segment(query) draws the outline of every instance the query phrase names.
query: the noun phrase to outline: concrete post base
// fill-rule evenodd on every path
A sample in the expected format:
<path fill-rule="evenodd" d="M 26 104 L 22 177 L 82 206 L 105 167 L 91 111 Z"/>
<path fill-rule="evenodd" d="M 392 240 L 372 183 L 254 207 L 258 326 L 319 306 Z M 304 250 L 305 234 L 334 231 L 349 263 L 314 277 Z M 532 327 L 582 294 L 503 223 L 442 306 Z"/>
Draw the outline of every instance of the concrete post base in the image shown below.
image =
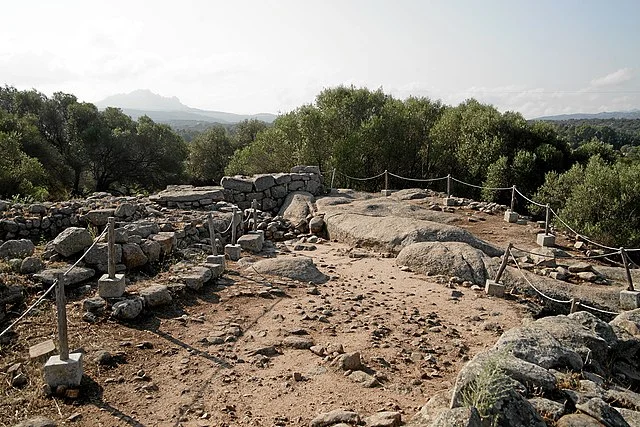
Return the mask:
<path fill-rule="evenodd" d="M 103 274 L 98 281 L 98 293 L 100 297 L 105 298 L 116 298 L 120 297 L 124 294 L 126 283 L 124 274 L 115 274 L 115 278 L 111 279 L 107 274 Z"/>
<path fill-rule="evenodd" d="M 73 386 L 78 386 L 80 385 L 83 373 L 83 357 L 82 353 L 71 353 L 68 360 L 61 361 L 59 355 L 51 356 L 46 363 L 44 367 L 44 371 L 45 383 L 49 385 L 52 389 L 60 385 Z"/>
<path fill-rule="evenodd" d="M 551 247 L 555 246 L 555 236 L 551 234 L 550 234 L 541 233 L 537 234 L 537 244 L 542 247 Z"/>
<path fill-rule="evenodd" d="M 456 206 L 457 204 L 457 202 L 455 198 L 451 197 L 447 197 L 443 199 L 443 204 L 446 206 Z"/>
<path fill-rule="evenodd" d="M 223 255 L 209 255 L 208 257 L 207 255 L 206 263 L 209 264 L 215 264 L 222 265 L 224 269 L 225 265 L 225 256 Z"/>
<path fill-rule="evenodd" d="M 204 266 L 210 270 L 212 274 L 212 279 L 215 279 L 221 276 L 224 272 L 224 265 L 211 263 L 205 263 Z"/>
<path fill-rule="evenodd" d="M 619 300 L 621 309 L 624 310 L 632 310 L 640 308 L 640 291 L 634 291 L 624 290 L 620 292 L 620 296 Z"/>
<path fill-rule="evenodd" d="M 486 280 L 485 291 L 486 294 L 490 296 L 503 297 L 504 297 L 505 291 L 505 285 L 502 284 L 493 280 Z"/>
<path fill-rule="evenodd" d="M 509 210 L 506 210 L 504 214 L 504 221 L 507 222 L 511 223 L 515 223 L 518 221 L 518 217 L 519 217 L 517 213 L 513 211 Z"/>
<path fill-rule="evenodd" d="M 390 196 L 392 194 L 392 190 L 381 190 L 382 197 L 383 196 L 387 197 Z"/>
<path fill-rule="evenodd" d="M 226 256 L 228 256 L 231 261 L 236 261 L 240 259 L 241 255 L 241 249 L 240 245 L 235 245 L 227 244 L 225 247 L 225 252 Z"/>
<path fill-rule="evenodd" d="M 256 253 L 260 252 L 263 246 L 264 240 L 263 236 L 261 234 L 257 234 L 249 233 L 251 234 L 246 234 L 240 237 L 237 242 L 240 247 L 244 250 L 249 251 Z"/>

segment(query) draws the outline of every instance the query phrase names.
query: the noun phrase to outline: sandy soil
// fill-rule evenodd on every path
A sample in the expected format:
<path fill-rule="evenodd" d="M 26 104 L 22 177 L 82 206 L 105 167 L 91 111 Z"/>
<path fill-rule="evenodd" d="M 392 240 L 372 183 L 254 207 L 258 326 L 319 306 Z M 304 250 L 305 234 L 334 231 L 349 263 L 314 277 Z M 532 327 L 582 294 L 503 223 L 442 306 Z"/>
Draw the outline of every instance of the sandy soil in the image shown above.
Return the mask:
<path fill-rule="evenodd" d="M 358 249 L 359 258 L 352 257 L 351 248 L 336 242 L 327 242 L 303 254 L 312 257 L 320 270 L 332 278 L 327 283 L 317 286 L 251 273 L 234 262 L 218 284 L 206 286 L 201 293 L 186 292 L 171 308 L 146 312 L 143 317 L 127 325 L 104 318 L 94 325 L 82 321 L 82 295 L 71 296 L 68 307 L 70 346 L 85 350 L 85 375 L 78 400 L 43 397 L 42 362 L 28 361 L 29 346 L 55 336 L 55 309 L 50 301 L 17 327 L 18 339 L 0 349 L 0 425 L 8 426 L 37 415 L 44 415 L 66 425 L 91 426 L 305 426 L 317 414 L 338 408 L 352 409 L 364 416 L 383 410 L 399 410 L 406 422 L 434 392 L 451 387 L 462 364 L 483 349 L 492 346 L 502 331 L 519 324 L 528 314 L 524 300 L 493 298 L 469 288 L 451 289 L 447 278 L 426 276 L 399 269 L 392 258 Z M 331 358 L 280 345 L 289 335 L 312 339 L 316 345 L 342 345 L 345 352 L 359 352 L 368 371 L 381 383 L 378 387 L 366 388 L 347 377 L 344 372 L 331 364 Z M 460 211 L 457 224 L 499 247 L 515 241 L 532 248 L 536 241 L 533 232 L 523 233 L 523 227 L 505 223 L 497 216 L 473 214 L 485 220 L 469 223 L 464 217 L 473 213 Z M 29 383 L 21 389 L 10 387 L 5 370 L 17 361 L 22 363 Z M 105 349 L 115 358 L 111 366 L 100 366 L 94 358 Z M 135 284 L 162 283 L 166 279 L 161 275 Z M 272 345 L 278 353 L 270 356 L 254 355 L 257 349 L 266 354 Z M 211 344 L 219 335 L 227 342 Z M 269 290 L 276 287 L 284 293 Z M 236 333 L 238 338 L 225 338 Z"/>

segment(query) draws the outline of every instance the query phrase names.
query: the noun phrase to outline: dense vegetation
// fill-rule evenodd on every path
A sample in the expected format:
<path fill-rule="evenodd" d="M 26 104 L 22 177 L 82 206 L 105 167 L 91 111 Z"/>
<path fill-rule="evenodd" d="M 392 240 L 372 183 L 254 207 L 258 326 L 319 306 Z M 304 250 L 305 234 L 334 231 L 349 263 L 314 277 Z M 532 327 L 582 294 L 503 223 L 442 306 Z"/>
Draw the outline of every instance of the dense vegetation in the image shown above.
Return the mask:
<path fill-rule="evenodd" d="M 326 173 L 337 169 L 335 185 L 380 190 L 381 181 L 354 181 L 345 176 L 367 177 L 388 171 L 413 179 L 437 178 L 450 174 L 460 180 L 487 187 L 509 187 L 515 184 L 520 191 L 552 206 L 571 226 L 607 244 L 640 246 L 640 218 L 634 208 L 640 204 L 640 191 L 636 190 L 640 169 L 640 120 L 573 120 L 562 122 L 527 121 L 517 112 L 503 112 L 472 99 L 453 107 L 425 98 L 396 99 L 380 90 L 340 86 L 323 90 L 313 103 L 279 116 L 271 126 L 254 119 L 232 125 L 205 127 L 197 123 L 175 131 L 144 116 L 135 121 L 118 109 L 108 108 L 100 112 L 93 104 L 79 103 L 74 96 L 58 92 L 49 98 L 36 91 L 19 91 L 10 87 L 0 88 L 0 183 L 0 197 L 19 195 L 40 198 L 60 198 L 93 191 L 132 192 L 157 190 L 170 183 L 216 184 L 224 174 L 249 174 L 284 171 L 299 163 L 317 165 Z M 484 190 L 455 183 L 454 194 L 508 203 L 511 191 Z M 519 201 L 516 209 L 541 215 L 540 210 Z M 391 188 L 415 186 L 415 182 L 392 179 Z M 443 181 L 429 186 L 444 190 Z"/>

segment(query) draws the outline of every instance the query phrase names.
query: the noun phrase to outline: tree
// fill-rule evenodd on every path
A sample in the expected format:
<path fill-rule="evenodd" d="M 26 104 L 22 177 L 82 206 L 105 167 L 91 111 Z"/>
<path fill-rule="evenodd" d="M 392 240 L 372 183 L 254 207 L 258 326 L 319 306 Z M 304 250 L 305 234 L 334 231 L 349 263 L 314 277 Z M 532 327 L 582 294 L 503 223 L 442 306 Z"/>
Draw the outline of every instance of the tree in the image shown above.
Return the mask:
<path fill-rule="evenodd" d="M 259 133 L 267 128 L 268 126 L 266 122 L 256 119 L 246 119 L 233 126 L 232 131 L 231 144 L 234 150 L 241 149 L 249 145 L 255 141 Z"/>
<path fill-rule="evenodd" d="M 41 185 L 45 183 L 45 172 L 42 166 L 37 159 L 28 156 L 21 150 L 19 140 L 16 133 L 10 133 L 0 132 L 0 152 L 3 154 L 0 157 L 0 196 L 8 197 L 15 195 L 32 196 L 41 200 L 47 197 L 46 189 Z"/>
<path fill-rule="evenodd" d="M 199 135 L 190 143 L 187 168 L 188 173 L 194 182 L 200 184 L 205 183 L 210 184 L 215 182 L 219 182 L 224 174 L 224 170 L 227 165 L 232 154 L 232 147 L 230 139 L 226 131 L 223 127 L 218 126 L 210 128 L 203 133 Z"/>

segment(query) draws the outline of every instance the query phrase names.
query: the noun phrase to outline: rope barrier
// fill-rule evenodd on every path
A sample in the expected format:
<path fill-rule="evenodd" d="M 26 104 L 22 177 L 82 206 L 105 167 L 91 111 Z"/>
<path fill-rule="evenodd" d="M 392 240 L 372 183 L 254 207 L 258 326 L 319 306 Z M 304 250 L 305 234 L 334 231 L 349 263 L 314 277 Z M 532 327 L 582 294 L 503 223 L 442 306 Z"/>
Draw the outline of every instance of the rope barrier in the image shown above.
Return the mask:
<path fill-rule="evenodd" d="M 453 177 L 451 177 L 452 180 L 465 185 L 476 188 L 480 189 L 484 189 L 493 191 L 512 190 L 512 187 L 488 187 L 471 184 L 457 179 Z"/>
<path fill-rule="evenodd" d="M 50 287 L 37 299 L 35 303 L 28 307 L 26 311 L 5 329 L 0 333 L 0 337 L 4 336 L 7 333 L 18 323 L 50 293 L 55 287 L 58 283 L 57 278 Z M 102 233 L 94 240 L 92 244 L 75 263 L 66 270 L 63 274 L 64 277 L 70 272 L 82 261 L 89 251 L 91 251 L 101 238 L 105 235 L 108 230 L 106 226 Z"/>
<path fill-rule="evenodd" d="M 535 291 L 541 296 L 553 302 L 561 304 L 571 304 L 572 300 L 562 300 L 556 299 L 545 294 L 533 285 L 533 284 L 525 275 L 512 253 L 510 255 L 521 275 L 529 285 Z"/>
<path fill-rule="evenodd" d="M 581 302 L 579 304 L 580 308 L 581 307 L 596 311 L 604 314 L 615 315 L 617 315 L 621 313 L 598 309 L 598 308 L 587 305 Z"/>
<path fill-rule="evenodd" d="M 574 256 L 566 257 L 566 259 L 577 260 L 590 260 L 594 259 L 605 258 L 614 255 L 619 255 L 621 251 L 617 251 L 601 255 L 587 256 Z M 515 247 L 514 245 L 513 249 L 527 254 L 548 258 L 557 258 L 553 255 L 542 254 Z M 614 261 L 608 260 L 612 262 Z"/>
<path fill-rule="evenodd" d="M 529 202 L 537 206 L 541 207 L 546 208 L 546 205 L 533 201 L 535 200 L 530 199 L 527 197 L 517 189 L 517 186 L 515 189 L 516 194 L 517 193 L 523 198 Z"/>
<path fill-rule="evenodd" d="M 437 178 L 423 179 L 410 178 L 397 175 L 393 173 L 389 172 L 388 171 L 388 175 L 392 176 L 399 179 L 416 182 L 431 182 L 443 180 L 447 179 L 447 177 L 446 176 Z"/>
<path fill-rule="evenodd" d="M 354 177 L 346 174 L 340 171 L 336 170 L 338 173 L 349 179 L 360 181 L 367 181 L 379 178 L 385 175 L 385 172 L 383 172 L 375 176 L 363 178 Z"/>
<path fill-rule="evenodd" d="M 585 240 L 587 242 L 602 248 L 610 250 L 618 250 L 620 249 L 604 245 L 594 241 L 576 231 L 567 224 L 552 208 L 550 211 L 560 222 L 563 225 L 581 239 Z"/>

